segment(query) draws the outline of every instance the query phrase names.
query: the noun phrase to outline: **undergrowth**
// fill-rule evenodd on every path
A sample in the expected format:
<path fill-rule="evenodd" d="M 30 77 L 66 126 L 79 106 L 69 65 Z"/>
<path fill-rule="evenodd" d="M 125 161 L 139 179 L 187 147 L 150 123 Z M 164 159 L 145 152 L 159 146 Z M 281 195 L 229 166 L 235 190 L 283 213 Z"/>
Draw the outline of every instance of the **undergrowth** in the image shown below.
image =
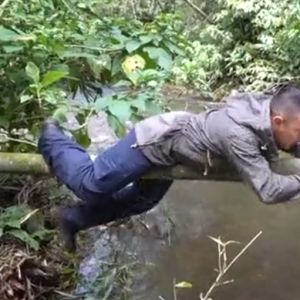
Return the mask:
<path fill-rule="evenodd" d="M 2 176 L 0 190 L 1 205 L 0 224 L 0 290 L 1 300 L 37 300 L 80 299 L 84 300 L 113 299 L 121 300 L 126 298 L 129 291 L 133 276 L 133 268 L 130 264 L 108 263 L 94 283 L 85 282 L 79 272 L 79 265 L 87 251 L 88 244 L 81 241 L 85 240 L 85 233 L 79 233 L 79 245 L 82 245 L 75 255 L 65 252 L 58 239 L 56 228 L 57 223 L 52 212 L 55 205 L 67 205 L 73 203 L 75 197 L 53 179 L 13 176 L 6 177 Z M 74 296 L 74 292 L 78 284 L 84 287 L 86 291 L 84 296 Z"/>

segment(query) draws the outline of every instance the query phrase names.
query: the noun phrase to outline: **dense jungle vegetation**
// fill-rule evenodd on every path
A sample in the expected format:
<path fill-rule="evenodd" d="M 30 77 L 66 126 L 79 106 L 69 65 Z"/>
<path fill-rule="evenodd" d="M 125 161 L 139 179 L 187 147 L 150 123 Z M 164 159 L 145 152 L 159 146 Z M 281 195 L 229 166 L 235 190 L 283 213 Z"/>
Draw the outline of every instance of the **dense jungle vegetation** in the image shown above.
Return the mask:
<path fill-rule="evenodd" d="M 79 142 L 85 146 L 89 144 L 85 126 L 87 117 L 100 111 L 107 112 L 110 124 L 119 136 L 123 135 L 126 121 L 134 121 L 167 109 L 164 100 L 164 90 L 175 88 L 196 90 L 205 97 L 218 101 L 233 89 L 253 91 L 261 91 L 286 82 L 299 82 L 300 52 L 300 2 L 295 0 L 160 0 L 85 0 L 42 0 L 20 1 L 2 0 L 0 7 L 0 96 L 0 150 L 8 152 L 36 152 L 36 145 L 41 123 L 46 117 L 53 116 L 64 122 L 66 111 L 73 111 L 82 127 L 73 134 Z M 42 264 L 45 252 L 41 249 L 57 239 L 53 228 L 44 220 L 29 226 L 27 220 L 39 210 L 47 211 L 58 197 L 54 191 L 43 198 L 45 184 L 26 177 L 12 178 L 4 174 L 0 179 L 1 185 L 0 248 L 1 256 L 0 289 L 1 299 L 40 299 L 50 297 L 48 293 L 54 289 L 66 290 L 75 283 L 69 279 L 75 263 L 63 254 L 58 262 L 56 248 L 51 259 L 51 283 L 44 279 L 36 283 L 17 278 L 14 272 L 22 266 L 24 270 L 34 265 L 40 270 L 47 267 Z M 101 94 L 102 85 L 123 89 L 120 93 L 96 98 L 85 105 L 78 106 L 66 98 L 78 90 L 85 92 L 95 89 Z M 31 298 L 29 292 L 39 296 Z"/>

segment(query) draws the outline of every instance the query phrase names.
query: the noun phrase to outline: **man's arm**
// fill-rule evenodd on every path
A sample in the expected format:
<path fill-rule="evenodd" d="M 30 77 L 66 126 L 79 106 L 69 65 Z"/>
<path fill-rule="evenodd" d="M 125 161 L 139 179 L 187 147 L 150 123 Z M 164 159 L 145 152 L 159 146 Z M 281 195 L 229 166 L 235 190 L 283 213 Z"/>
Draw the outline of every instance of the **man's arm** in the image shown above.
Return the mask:
<path fill-rule="evenodd" d="M 300 176 L 294 175 L 282 175 L 275 173 L 270 169 L 269 162 L 261 155 L 257 141 L 254 135 L 244 130 L 236 131 L 235 129 L 234 133 L 228 135 L 223 141 L 225 154 L 231 163 L 232 163 L 239 173 L 244 181 L 250 185 L 264 204 L 274 204 L 282 202 L 290 201 L 296 198 L 300 197 Z"/>

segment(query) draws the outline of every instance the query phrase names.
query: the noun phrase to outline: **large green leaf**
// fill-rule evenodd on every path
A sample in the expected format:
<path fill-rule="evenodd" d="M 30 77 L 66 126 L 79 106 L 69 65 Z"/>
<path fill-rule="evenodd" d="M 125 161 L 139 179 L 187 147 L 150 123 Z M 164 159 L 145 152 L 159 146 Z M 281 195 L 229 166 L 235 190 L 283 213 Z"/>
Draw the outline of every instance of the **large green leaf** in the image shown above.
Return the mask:
<path fill-rule="evenodd" d="M 0 220 L 5 222 L 13 220 L 19 220 L 31 212 L 31 210 L 28 206 L 22 205 L 14 205 L 6 208 L 0 215 Z"/>
<path fill-rule="evenodd" d="M 133 107 L 137 108 L 140 112 L 144 112 L 146 109 L 146 103 L 145 99 L 142 98 L 144 97 L 138 97 L 138 98 L 133 100 L 130 102 Z"/>
<path fill-rule="evenodd" d="M 140 40 L 142 44 L 146 44 L 152 41 L 153 40 L 153 36 L 151 35 L 143 35 L 139 37 Z"/>
<path fill-rule="evenodd" d="M 91 140 L 86 131 L 82 129 L 74 132 L 73 133 L 75 139 L 79 144 L 85 148 L 88 148 L 91 144 Z"/>
<path fill-rule="evenodd" d="M 148 53 L 149 57 L 156 61 L 161 68 L 166 70 L 171 72 L 173 60 L 172 62 L 172 56 L 162 48 L 150 47 L 145 47 L 144 50 L 145 51 Z"/>
<path fill-rule="evenodd" d="M 113 58 L 111 68 L 111 74 L 112 78 L 114 76 L 122 70 L 122 66 L 121 66 L 123 59 L 123 54 L 118 54 Z"/>
<path fill-rule="evenodd" d="M 31 62 L 28 62 L 25 69 L 27 75 L 36 83 L 38 83 L 40 78 L 40 71 L 38 67 L 35 63 Z"/>
<path fill-rule="evenodd" d="M 46 90 L 43 94 L 43 99 L 48 103 L 53 105 L 57 105 L 58 103 L 57 95 L 56 94 L 53 90 L 50 89 Z"/>
<path fill-rule="evenodd" d="M 94 106 L 96 111 L 99 112 L 105 110 L 109 105 L 112 100 L 113 102 L 113 97 L 110 95 L 103 97 L 98 97 L 95 102 Z"/>
<path fill-rule="evenodd" d="M 125 47 L 128 53 L 131 53 L 138 49 L 141 45 L 141 42 L 136 40 L 130 40 L 132 41 L 128 41 L 125 45 Z"/>
<path fill-rule="evenodd" d="M 175 44 L 169 41 L 164 41 L 164 43 L 166 46 L 167 47 L 168 47 L 170 51 L 179 55 L 184 56 L 185 54 L 185 52 Z"/>
<path fill-rule="evenodd" d="M 24 46 L 20 46 L 6 45 L 7 46 L 2 46 L 4 51 L 4 52 L 8 53 L 12 53 L 19 52 L 24 50 Z"/>
<path fill-rule="evenodd" d="M 58 123 L 62 123 L 67 122 L 67 119 L 66 114 L 68 110 L 69 109 L 65 106 L 64 106 L 57 108 L 54 112 L 52 116 L 54 118 L 60 122 Z"/>
<path fill-rule="evenodd" d="M 7 234 L 9 234 L 15 237 L 24 242 L 30 247 L 35 250 L 38 250 L 39 248 L 39 243 L 29 235 L 26 231 L 19 229 L 8 230 Z"/>
<path fill-rule="evenodd" d="M 13 41 L 17 39 L 19 36 L 19 34 L 12 30 L 6 28 L 2 26 L 0 26 L 0 41 L 4 41 L 5 42 L 9 41 Z"/>
<path fill-rule="evenodd" d="M 66 71 L 57 71 L 53 70 L 55 71 L 48 71 L 44 76 L 41 82 L 41 86 L 44 88 L 60 80 L 61 79 L 66 77 L 69 73 Z"/>
<path fill-rule="evenodd" d="M 131 104 L 124 100 L 114 100 L 109 103 L 108 108 L 109 112 L 116 117 L 123 123 L 129 120 L 130 120 L 131 114 L 132 114 L 131 109 Z"/>
<path fill-rule="evenodd" d="M 31 234 L 31 237 L 35 239 L 40 240 L 40 241 L 48 239 L 48 237 L 50 237 L 54 232 L 54 230 L 40 229 L 37 230 Z"/>
<path fill-rule="evenodd" d="M 21 227 L 20 220 L 14 220 L 12 219 L 5 222 L 5 227 L 15 228 L 19 229 Z"/>
<path fill-rule="evenodd" d="M 24 94 L 26 95 L 21 95 L 20 98 L 20 103 L 24 103 L 29 101 L 34 97 L 31 95 Z"/>
<path fill-rule="evenodd" d="M 1 116 L 0 121 L 0 127 L 2 127 L 6 129 L 8 128 L 10 123 L 9 119 L 4 117 L 5 116 Z"/>
<path fill-rule="evenodd" d="M 152 115 L 156 115 L 162 113 L 163 111 L 162 107 L 161 107 L 157 104 L 153 103 L 152 101 L 148 101 L 147 103 L 146 101 L 146 110 L 148 114 Z"/>

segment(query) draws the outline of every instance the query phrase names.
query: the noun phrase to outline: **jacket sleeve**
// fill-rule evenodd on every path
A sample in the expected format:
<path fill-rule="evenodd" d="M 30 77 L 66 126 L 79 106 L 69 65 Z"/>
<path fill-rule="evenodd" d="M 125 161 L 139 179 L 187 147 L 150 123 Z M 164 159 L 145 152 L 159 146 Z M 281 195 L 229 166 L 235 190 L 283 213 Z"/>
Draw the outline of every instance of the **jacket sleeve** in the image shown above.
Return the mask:
<path fill-rule="evenodd" d="M 290 154 L 296 158 L 300 158 L 300 143 L 298 143 L 298 144 L 288 151 L 285 151 Z"/>
<path fill-rule="evenodd" d="M 273 172 L 270 167 L 269 163 L 263 155 L 261 154 L 257 139 L 254 134 L 246 130 L 236 131 L 231 134 L 229 132 L 223 140 L 224 144 L 223 149 L 230 163 L 232 163 L 241 176 L 245 183 L 249 184 L 256 193 L 262 202 L 266 204 L 272 204 L 294 200 L 300 197 L 300 176 L 296 175 L 281 175 Z"/>

